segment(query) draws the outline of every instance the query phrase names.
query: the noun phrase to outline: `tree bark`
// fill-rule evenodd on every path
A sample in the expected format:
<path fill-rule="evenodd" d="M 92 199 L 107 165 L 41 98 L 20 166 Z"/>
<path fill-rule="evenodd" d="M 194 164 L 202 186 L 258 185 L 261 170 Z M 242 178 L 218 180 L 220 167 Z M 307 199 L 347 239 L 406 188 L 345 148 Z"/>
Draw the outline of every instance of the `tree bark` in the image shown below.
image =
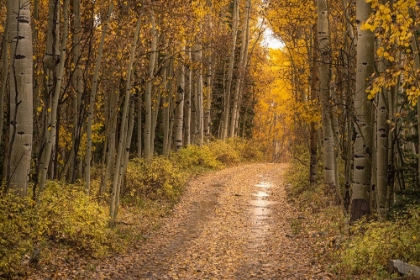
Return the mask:
<path fill-rule="evenodd" d="M 96 60 L 94 73 L 92 81 L 92 88 L 90 97 L 87 126 L 86 136 L 87 136 L 85 164 L 85 191 L 88 195 L 90 191 L 91 163 L 92 137 L 92 126 L 93 122 L 94 114 L 95 101 L 97 92 L 99 75 L 99 70 L 102 63 L 103 51 L 105 40 L 114 6 L 114 2 L 110 0 L 109 4 L 108 13 L 105 20 L 101 36 L 100 44 L 98 50 L 98 55 Z"/>
<path fill-rule="evenodd" d="M 231 118 L 230 126 L 229 137 L 236 137 L 236 130 L 239 120 L 239 101 L 242 90 L 244 87 L 244 80 L 246 72 L 247 66 L 248 53 L 249 39 L 249 25 L 251 6 L 251 1 L 247 0 L 246 4 L 246 8 L 244 21 L 242 29 L 242 39 L 240 52 L 240 56 L 238 66 L 238 75 L 235 89 L 233 99 Z"/>
<path fill-rule="evenodd" d="M 130 100 L 131 84 L 131 75 L 135 57 L 135 52 L 139 36 L 141 24 L 141 16 L 139 16 L 135 31 L 130 55 L 130 59 L 127 68 L 127 78 L 125 92 L 123 109 L 121 119 L 119 140 L 118 145 L 115 163 L 115 169 L 113 181 L 111 198 L 110 209 L 110 216 L 111 220 L 109 224 L 114 225 L 117 217 L 117 213 L 119 198 L 122 173 L 124 170 L 124 160 L 123 155 L 124 153 L 123 149 L 126 148 L 125 152 L 129 152 L 126 147 L 130 145 L 131 140 L 132 128 L 128 138 L 128 131 L 127 127 L 129 126 L 128 121 Z M 130 143 L 127 143 L 127 139 L 129 139 Z M 131 119 L 132 123 L 135 120 Z M 131 117 L 134 113 L 132 111 Z"/>
<path fill-rule="evenodd" d="M 187 46 L 186 50 L 188 54 L 188 58 L 189 62 L 185 76 L 186 81 L 185 84 L 185 99 L 184 118 L 185 116 L 184 125 L 184 145 L 188 147 L 191 143 L 191 102 L 192 84 L 192 80 L 191 59 L 191 49 Z"/>
<path fill-rule="evenodd" d="M 61 51 L 59 57 L 59 61 L 57 70 L 55 65 L 56 61 L 54 53 L 52 56 L 55 59 L 51 62 L 49 59 L 51 58 L 51 54 L 47 53 L 47 57 L 44 60 L 44 66 L 46 63 L 53 63 L 50 66 L 46 65 L 46 67 L 53 67 L 53 75 L 54 79 L 52 89 L 53 97 L 51 101 L 51 112 L 49 116 L 49 121 L 45 147 L 41 158 L 40 190 L 44 190 L 47 178 L 51 157 L 53 150 L 53 145 L 55 142 L 57 131 L 57 125 L 58 103 L 61 91 L 61 86 L 63 81 L 64 71 L 64 66 L 66 58 L 66 54 L 68 30 L 68 10 L 69 0 L 65 0 L 63 9 L 64 27 L 61 45 Z M 58 8 L 58 2 L 54 8 L 54 13 Z M 58 24 L 52 29 L 55 30 L 59 28 Z M 58 36 L 53 30 L 54 36 Z M 55 47 L 53 44 L 52 51 Z"/>
<path fill-rule="evenodd" d="M 239 14 L 239 0 L 233 0 L 232 26 L 231 35 L 231 46 L 228 65 L 226 86 L 224 94 L 224 105 L 222 129 L 222 140 L 224 141 L 228 137 L 229 127 L 229 120 L 231 103 L 230 98 L 231 100 L 231 93 L 233 85 L 233 74 L 235 58 L 235 53 L 237 37 L 238 30 Z"/>
<path fill-rule="evenodd" d="M 8 19 L 9 27 L 8 31 L 10 42 L 10 123 L 8 162 L 6 182 L 6 189 L 18 195 L 23 196 L 27 195 L 32 149 L 33 125 L 33 58 L 32 41 L 31 18 L 31 10 L 30 1 L 22 0 L 9 1 L 8 2 Z"/>
<path fill-rule="evenodd" d="M 157 54 L 157 46 L 158 34 L 156 28 L 155 18 L 153 10 L 150 13 L 152 27 L 151 32 L 152 39 L 149 58 L 149 62 L 148 77 L 146 85 L 145 100 L 145 117 L 144 142 L 144 158 L 151 158 L 153 154 L 152 146 L 152 134 L 153 136 L 152 127 L 152 91 L 154 75 L 154 71 L 156 62 Z"/>
<path fill-rule="evenodd" d="M 330 38 L 329 23 L 328 0 L 317 0 L 318 21 L 317 22 L 317 39 L 319 56 L 320 60 L 319 67 L 319 80 L 320 78 L 319 89 L 320 99 L 321 103 L 322 117 L 323 144 L 324 150 L 324 183 L 330 193 L 335 196 L 336 203 L 340 204 L 340 193 L 338 187 L 338 183 L 336 180 L 336 168 L 335 141 L 332 124 L 333 126 L 330 98 L 331 68 L 331 51 Z"/>
<path fill-rule="evenodd" d="M 362 23 L 366 21 L 370 15 L 372 11 L 371 5 L 363 0 L 356 0 L 356 20 L 358 31 L 357 50 L 356 89 L 354 101 L 355 115 L 355 130 L 354 153 L 354 162 L 351 206 L 351 216 L 350 220 L 353 222 L 371 213 L 371 210 L 369 206 L 370 188 L 372 152 L 372 140 L 371 103 L 367 98 L 366 90 L 368 81 L 374 70 L 374 34 L 370 31 L 361 29 Z"/>
<path fill-rule="evenodd" d="M 183 122 L 184 98 L 185 88 L 184 61 L 180 60 L 178 61 L 177 78 L 176 80 L 177 82 L 175 102 L 175 106 L 174 111 L 175 111 L 174 118 L 175 118 L 174 123 L 174 141 L 173 139 L 175 151 L 181 149 L 183 145 Z M 181 47 L 181 52 L 185 51 L 185 47 Z"/>

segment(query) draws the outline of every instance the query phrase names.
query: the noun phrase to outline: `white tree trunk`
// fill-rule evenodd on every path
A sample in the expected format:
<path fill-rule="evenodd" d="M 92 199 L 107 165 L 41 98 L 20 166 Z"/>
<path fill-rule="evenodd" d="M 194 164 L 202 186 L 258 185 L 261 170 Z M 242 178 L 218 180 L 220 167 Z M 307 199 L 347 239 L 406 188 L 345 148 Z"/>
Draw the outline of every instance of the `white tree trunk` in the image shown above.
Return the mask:
<path fill-rule="evenodd" d="M 56 80 L 53 84 L 53 97 L 51 101 L 51 110 L 50 114 L 45 147 L 41 158 L 40 183 L 40 190 L 42 191 L 45 187 L 48 171 L 49 165 L 51 158 L 54 143 L 56 138 L 57 128 L 57 124 L 58 104 L 59 98 L 61 91 L 61 87 L 64 74 L 64 66 L 66 58 L 66 50 L 68 31 L 68 10 L 69 0 L 65 0 L 64 5 L 63 13 L 64 23 L 63 37 L 62 37 L 60 57 L 56 74 L 53 74 Z M 55 55 L 52 55 L 54 59 L 51 66 L 54 72 L 56 60 L 55 59 Z M 44 65 L 50 56 L 47 52 L 47 59 L 44 58 Z M 58 26 L 52 29 L 58 29 Z"/>
<path fill-rule="evenodd" d="M 145 101 L 145 119 L 144 142 L 144 157 L 148 158 L 152 157 L 153 153 L 152 146 L 152 134 L 153 136 L 152 127 L 152 90 L 153 86 L 154 72 L 157 56 L 157 46 L 158 34 L 156 28 L 155 18 L 152 10 L 150 13 L 152 27 L 151 28 L 151 33 L 152 39 L 149 58 L 149 65 L 148 74 L 149 76 L 146 84 Z"/>
<path fill-rule="evenodd" d="M 81 66 L 80 60 L 81 56 L 81 44 L 80 42 L 81 38 L 79 34 L 82 28 L 81 21 L 80 0 L 73 0 L 74 27 L 75 31 L 73 35 L 74 60 L 75 68 L 74 72 L 73 83 L 75 83 L 75 97 L 73 101 L 73 117 L 74 115 L 73 123 L 72 146 L 71 154 L 69 158 L 69 176 L 70 182 L 74 183 L 75 179 L 75 170 L 77 165 L 78 157 L 78 147 L 80 143 L 81 133 L 81 127 L 82 127 L 79 114 L 81 110 L 82 106 L 83 84 L 83 70 Z"/>
<path fill-rule="evenodd" d="M 332 115 L 330 101 L 331 64 L 331 47 L 330 42 L 329 19 L 328 4 L 327 0 L 317 0 L 318 21 L 317 22 L 317 37 L 319 56 L 320 60 L 319 67 L 319 91 L 321 104 L 322 116 L 323 148 L 324 146 L 324 183 L 331 192 L 336 195 L 338 201 L 339 203 L 338 194 L 336 188 L 338 185 L 336 181 L 336 175 L 335 146 L 335 140 L 333 130 Z"/>
<path fill-rule="evenodd" d="M 229 127 L 230 103 L 233 80 L 233 74 L 235 58 L 235 52 L 237 36 L 238 31 L 239 13 L 239 0 L 233 0 L 233 12 L 232 21 L 231 44 L 231 48 L 229 56 L 229 61 L 228 65 L 226 86 L 224 96 L 224 106 L 222 130 L 222 140 L 224 140 L 228 137 Z"/>
<path fill-rule="evenodd" d="M 174 127 L 174 146 L 175 150 L 181 149 L 183 145 L 183 122 L 184 98 L 185 88 L 184 61 L 180 59 L 178 62 L 177 77 L 176 82 L 177 80 L 176 94 L 175 100 Z M 181 53 L 185 52 L 185 47 L 181 47 Z"/>
<path fill-rule="evenodd" d="M 102 31 L 100 44 L 98 50 L 98 55 L 96 60 L 94 73 L 92 81 L 92 88 L 90 96 L 89 108 L 87 120 L 87 128 L 86 135 L 87 141 L 86 145 L 85 168 L 85 191 L 88 195 L 90 191 L 91 163 L 92 137 L 92 127 L 93 123 L 95 102 L 98 85 L 99 74 L 99 70 L 101 66 L 103 53 L 104 44 L 108 29 L 109 24 L 113 10 L 114 6 L 114 2 L 110 1 L 107 15 L 104 24 Z"/>
<path fill-rule="evenodd" d="M 202 45 L 200 44 L 196 44 L 195 49 L 195 62 L 201 65 L 199 68 L 195 70 L 196 77 L 195 96 L 196 118 L 195 116 L 196 124 L 196 131 L 198 138 L 196 137 L 198 146 L 202 146 L 204 142 L 204 113 L 203 90 L 203 84 L 202 65 L 201 67 L 202 59 L 202 49 L 201 51 Z"/>
<path fill-rule="evenodd" d="M 24 0 L 15 0 L 13 1 L 8 1 L 8 14 L 10 47 L 10 131 L 7 180 L 7 188 L 14 193 L 22 196 L 27 195 L 32 149 L 33 125 L 33 54 L 32 45 L 31 12 L 30 1 Z"/>
<path fill-rule="evenodd" d="M 374 70 L 374 34 L 368 30 L 363 30 L 359 27 L 367 20 L 372 11 L 370 4 L 362 0 L 356 0 L 356 20 L 358 29 L 357 52 L 356 89 L 354 101 L 355 113 L 355 129 L 356 137 L 354 143 L 354 163 L 351 205 L 351 221 L 355 221 L 366 215 L 369 215 L 371 211 L 369 206 L 370 188 L 372 152 L 372 134 L 371 111 L 371 102 L 368 101 L 366 91 L 368 80 L 371 76 Z"/>
<path fill-rule="evenodd" d="M 246 5 L 246 9 L 244 21 L 242 29 L 242 39 L 240 52 L 240 56 L 238 66 L 238 71 L 239 71 L 236 85 L 233 99 L 231 119 L 229 137 L 235 137 L 236 128 L 237 128 L 239 120 L 239 101 L 241 92 L 244 87 L 244 80 L 246 72 L 247 64 L 248 51 L 249 39 L 249 23 L 251 7 L 251 1 L 247 0 Z"/>
<path fill-rule="evenodd" d="M 388 211 L 386 205 L 387 205 L 388 169 L 388 154 L 389 132 L 389 126 L 387 122 L 389 117 L 388 110 L 388 90 L 384 88 L 378 95 L 376 99 L 377 100 L 376 121 L 376 170 L 376 184 L 377 188 L 376 203 L 376 211 L 380 220 L 386 220 Z M 380 73 L 386 70 L 385 60 L 379 61 L 378 69 Z"/>
<path fill-rule="evenodd" d="M 111 200 L 110 207 L 110 211 L 111 225 L 115 224 L 117 216 L 117 211 L 119 199 L 120 188 L 122 175 L 122 171 L 124 171 L 124 153 L 123 149 L 127 146 L 128 123 L 128 118 L 130 101 L 131 83 L 131 75 L 135 57 L 135 52 L 139 36 L 141 24 L 141 16 L 139 16 L 135 31 L 134 36 L 132 47 L 130 55 L 130 59 L 127 68 L 127 79 L 125 91 L 124 102 L 122 114 L 121 119 L 120 132 L 118 145 L 115 163 L 115 169 L 112 188 Z M 129 138 L 131 144 L 131 134 Z M 132 111 L 132 116 L 134 113 Z M 132 128 L 131 133 L 132 135 Z"/>
<path fill-rule="evenodd" d="M 191 104 L 192 82 L 192 72 L 190 63 L 187 68 L 187 70 L 185 76 L 186 80 L 185 87 L 185 102 L 184 114 L 185 118 L 184 125 L 184 145 L 188 147 L 191 143 Z M 189 62 L 191 61 L 191 50 L 188 46 L 186 50 L 188 54 Z"/>

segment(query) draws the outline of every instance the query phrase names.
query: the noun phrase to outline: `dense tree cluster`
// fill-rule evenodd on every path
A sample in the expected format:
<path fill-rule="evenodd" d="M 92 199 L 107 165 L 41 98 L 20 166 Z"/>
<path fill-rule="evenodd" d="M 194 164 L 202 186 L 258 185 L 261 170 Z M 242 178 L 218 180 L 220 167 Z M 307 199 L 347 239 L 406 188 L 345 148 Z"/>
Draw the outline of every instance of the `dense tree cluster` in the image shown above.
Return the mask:
<path fill-rule="evenodd" d="M 115 216 L 120 185 L 130 157 L 149 158 L 156 154 L 168 155 L 172 151 L 193 144 L 202 145 L 214 138 L 251 137 L 256 94 L 252 85 L 256 83 L 249 66 L 259 59 L 262 49 L 259 43 L 263 29 L 261 22 L 262 7 L 258 1 L 244 0 L 145 1 L 21 0 L 8 2 L 0 7 L 1 33 L 1 85 L 0 124 L 3 166 L 0 170 L 4 191 L 35 196 L 45 189 L 47 180 L 84 181 L 86 194 L 90 192 L 93 172 L 101 177 L 100 196 L 111 192 L 111 216 Z"/>
<path fill-rule="evenodd" d="M 305 141 L 300 141 L 311 153 L 311 182 L 315 184 L 318 150 L 323 156 L 323 182 L 335 197 L 336 203 L 340 203 L 350 212 L 352 222 L 366 215 L 375 215 L 381 220 L 387 220 L 391 210 L 402 203 L 419 201 L 419 155 L 419 97 L 418 76 L 420 64 L 418 42 L 419 7 L 416 1 L 403 0 L 399 1 L 348 0 L 338 1 L 319 0 L 297 1 L 291 0 L 286 1 L 268 0 L 267 17 L 274 31 L 285 43 L 284 51 L 290 64 L 289 77 L 294 99 L 315 107 L 314 112 L 320 112 L 322 121 L 318 122 L 316 113 L 310 120 L 300 120 Z"/>

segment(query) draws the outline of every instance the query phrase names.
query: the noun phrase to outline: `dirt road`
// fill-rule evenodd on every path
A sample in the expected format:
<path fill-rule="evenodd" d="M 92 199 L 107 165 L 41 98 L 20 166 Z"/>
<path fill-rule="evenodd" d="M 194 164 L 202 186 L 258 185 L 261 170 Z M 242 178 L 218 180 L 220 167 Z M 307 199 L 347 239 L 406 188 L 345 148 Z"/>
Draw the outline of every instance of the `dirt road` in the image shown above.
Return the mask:
<path fill-rule="evenodd" d="M 175 207 L 174 212 L 162 228 L 148 238 L 140 249 L 115 259 L 104 267 L 97 267 L 95 278 L 130 279 L 322 279 L 321 272 L 313 261 L 308 239 L 295 235 L 299 229 L 293 226 L 293 221 L 299 218 L 297 213 L 286 201 L 283 178 L 285 166 L 281 164 L 250 164 L 227 169 L 202 176 L 190 182 L 181 202 Z"/>

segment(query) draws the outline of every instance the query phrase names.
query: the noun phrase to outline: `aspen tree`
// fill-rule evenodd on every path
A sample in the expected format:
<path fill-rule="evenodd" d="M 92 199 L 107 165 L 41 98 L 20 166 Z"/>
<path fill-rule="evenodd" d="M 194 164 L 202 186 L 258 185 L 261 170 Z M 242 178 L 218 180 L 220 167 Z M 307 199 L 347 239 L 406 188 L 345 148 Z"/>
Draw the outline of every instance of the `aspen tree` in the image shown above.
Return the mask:
<path fill-rule="evenodd" d="M 191 143 L 191 99 L 192 87 L 192 79 L 191 58 L 191 48 L 187 46 L 186 51 L 187 55 L 188 53 L 188 63 L 185 75 L 186 82 L 185 83 L 185 98 L 184 119 L 185 117 L 184 124 L 184 139 L 185 143 L 183 144 L 188 147 Z"/>
<path fill-rule="evenodd" d="M 387 205 L 388 171 L 388 167 L 389 161 L 388 157 L 389 139 L 389 126 L 387 122 L 389 117 L 388 110 L 388 101 L 389 89 L 384 88 L 376 97 L 377 104 L 376 115 L 375 136 L 376 134 L 376 150 L 374 154 L 376 161 L 376 185 L 377 194 L 376 197 L 376 205 L 372 205 L 376 208 L 379 220 L 386 220 L 387 216 Z M 379 60 L 378 71 L 382 73 L 387 67 L 385 59 Z"/>
<path fill-rule="evenodd" d="M 320 62 L 319 65 L 319 92 L 321 104 L 322 116 L 322 123 L 324 155 L 324 184 L 328 187 L 330 191 L 336 195 L 336 202 L 339 203 L 340 199 L 339 185 L 336 176 L 335 148 L 335 142 L 332 125 L 332 116 L 330 100 L 330 96 L 331 70 L 330 66 L 331 62 L 331 53 L 330 36 L 329 23 L 328 0 L 317 0 L 317 9 L 318 13 L 317 28 L 317 39 Z"/>
<path fill-rule="evenodd" d="M 99 71 L 102 63 L 103 51 L 105 40 L 108 30 L 111 17 L 114 7 L 114 2 L 111 0 L 109 4 L 108 12 L 106 16 L 102 30 L 100 42 L 98 50 L 98 55 L 96 59 L 94 73 L 92 80 L 92 89 L 90 95 L 88 114 L 87 120 L 86 137 L 87 137 L 85 163 L 85 191 L 88 195 L 90 191 L 91 169 L 91 161 L 92 139 L 92 129 L 94 114 L 95 101 L 97 93 L 99 75 Z"/>
<path fill-rule="evenodd" d="M 206 72 L 205 76 L 204 91 L 204 100 L 205 104 L 204 113 L 204 133 L 207 143 L 209 143 L 211 134 L 211 118 L 212 96 L 212 85 L 213 87 L 212 79 L 214 75 L 213 70 L 214 72 L 213 59 L 214 58 L 213 51 L 213 43 L 210 41 L 207 46 L 212 52 L 205 55 Z M 213 12 L 212 1 L 210 0 L 206 0 L 206 7 L 208 11 L 205 16 L 205 23 L 207 31 L 206 37 L 212 38 L 213 24 L 212 16 Z"/>
<path fill-rule="evenodd" d="M 196 44 L 194 54 L 195 59 L 195 63 L 199 65 L 195 71 L 195 85 L 194 89 L 195 103 L 195 132 L 197 141 L 196 143 L 200 146 L 202 146 L 204 142 L 204 111 L 203 88 L 203 78 L 201 66 L 202 58 L 202 44 Z"/>
<path fill-rule="evenodd" d="M 4 115 L 4 104 L 6 93 L 6 88 L 9 71 L 8 72 L 9 62 L 9 45 L 8 41 L 10 41 L 8 38 L 9 31 L 8 33 L 9 20 L 7 16 L 6 15 L 6 19 L 4 29 L 5 32 L 3 34 L 1 50 L 2 49 L 1 57 L 2 59 L 1 72 L 0 97 L 0 144 L 1 144 L 3 140 L 2 135 L 3 137 Z"/>
<path fill-rule="evenodd" d="M 75 183 L 74 182 L 76 178 L 76 174 L 75 170 L 77 165 L 78 159 L 78 153 L 81 135 L 81 116 L 80 116 L 82 105 L 83 85 L 83 70 L 80 63 L 81 55 L 81 38 L 80 34 L 82 30 L 80 4 L 80 0 L 73 0 L 74 31 L 73 38 L 74 60 L 75 68 L 73 81 L 75 84 L 75 95 L 73 101 L 73 111 L 74 115 L 73 120 L 72 146 L 71 153 L 69 159 L 69 178 L 71 183 Z"/>
<path fill-rule="evenodd" d="M 229 121 L 231 102 L 231 94 L 233 86 L 233 74 L 235 59 L 235 54 L 237 35 L 238 31 L 239 19 L 239 4 L 240 0 L 233 0 L 232 24 L 231 35 L 231 47 L 228 60 L 228 65 L 226 86 L 224 94 L 224 110 L 223 114 L 224 114 L 222 125 L 222 140 L 226 140 L 229 135 Z"/>
<path fill-rule="evenodd" d="M 371 5 L 363 0 L 356 0 L 356 22 L 358 30 L 357 47 L 356 91 L 354 100 L 355 118 L 354 162 L 351 206 L 351 221 L 355 221 L 372 212 L 369 206 L 370 189 L 372 150 L 372 140 L 371 103 L 367 98 L 366 90 L 369 77 L 372 75 L 374 68 L 374 35 L 372 31 L 361 28 L 362 24 L 367 20 L 372 11 Z"/>
<path fill-rule="evenodd" d="M 236 131 L 239 119 L 239 111 L 238 113 L 239 100 L 241 92 L 244 87 L 243 85 L 247 66 L 248 51 L 249 41 L 249 25 L 251 8 L 251 4 L 252 4 L 250 0 L 246 0 L 246 8 L 244 20 L 242 30 L 242 39 L 240 52 L 240 56 L 238 66 L 238 76 L 234 93 L 233 99 L 231 119 L 229 137 L 235 137 L 235 131 Z"/>
<path fill-rule="evenodd" d="M 171 140 L 170 131 L 171 133 L 171 110 L 173 99 L 172 97 L 173 93 L 173 83 L 174 69 L 173 71 L 174 64 L 173 59 L 168 55 L 167 59 L 169 64 L 166 68 L 166 80 L 164 83 L 163 106 L 163 150 L 162 154 L 168 157 L 170 148 Z"/>
<path fill-rule="evenodd" d="M 311 81 L 311 100 L 316 100 L 317 96 L 317 91 L 319 88 L 319 78 L 318 73 L 319 75 L 318 67 L 319 69 L 317 51 L 318 47 L 316 35 L 317 34 L 316 25 L 314 25 L 311 41 L 312 46 L 311 47 L 311 77 L 310 75 Z M 317 181 L 317 125 L 315 121 L 311 121 L 310 126 L 310 162 L 309 179 L 311 185 L 315 185 Z"/>
<path fill-rule="evenodd" d="M 151 158 L 153 154 L 152 143 L 153 135 L 152 128 L 153 130 L 152 123 L 153 112 L 152 109 L 152 93 L 154 74 L 155 66 L 157 58 L 157 45 L 158 35 L 156 27 L 154 12 L 150 6 L 151 34 L 152 38 L 149 57 L 148 78 L 147 77 L 145 96 L 145 116 L 144 141 L 144 158 Z"/>
<path fill-rule="evenodd" d="M 352 107 L 354 88 L 354 78 L 355 74 L 353 70 L 355 69 L 354 57 L 356 57 L 356 51 L 354 43 L 355 41 L 355 36 L 351 19 L 349 13 L 351 6 L 348 0 L 343 0 L 341 1 L 344 18 L 347 24 L 346 27 L 345 48 L 346 52 L 343 57 L 343 72 L 346 78 L 345 85 L 343 92 L 343 100 L 345 100 L 346 108 L 345 110 L 346 114 L 346 128 L 342 131 L 346 131 L 347 140 L 345 148 L 346 152 L 345 157 L 345 175 L 344 205 L 344 209 L 348 212 L 350 203 L 350 188 L 352 180 L 352 176 L 353 170 L 352 171 L 353 149 L 352 136 L 354 128 L 352 119 L 353 113 Z"/>
<path fill-rule="evenodd" d="M 61 91 L 61 87 L 64 76 L 64 66 L 66 58 L 68 31 L 68 12 L 69 0 L 64 1 L 63 11 L 64 27 L 58 65 L 56 65 L 57 61 L 57 57 L 55 49 L 55 44 L 58 44 L 59 40 L 54 36 L 58 36 L 57 31 L 59 27 L 57 22 L 55 20 L 59 11 L 59 5 L 57 1 L 52 8 L 50 6 L 50 14 L 56 15 L 52 22 L 52 33 L 53 35 L 51 54 L 47 48 L 47 53 L 44 59 L 44 65 L 48 70 L 52 69 L 54 80 L 52 85 L 50 86 L 52 95 L 51 101 L 48 127 L 46 132 L 45 147 L 41 156 L 40 185 L 40 191 L 44 190 L 47 178 L 48 171 L 53 149 L 53 145 L 56 139 L 57 129 L 57 124 L 58 104 Z"/>
<path fill-rule="evenodd" d="M 125 167 L 128 161 L 125 153 L 129 153 L 129 146 L 130 146 L 133 128 L 134 116 L 134 106 L 132 102 L 130 107 L 130 97 L 132 88 L 131 77 L 132 70 L 135 58 L 135 53 L 137 46 L 141 24 L 141 16 L 139 16 L 136 26 L 129 60 L 127 68 L 127 76 L 123 108 L 121 117 L 120 132 L 116 156 L 115 163 L 115 168 L 112 189 L 110 208 L 110 216 L 111 220 L 110 224 L 114 226 L 117 216 L 118 207 L 122 177 L 125 171 Z"/>
<path fill-rule="evenodd" d="M 7 1 L 8 23 L 8 37 L 10 40 L 10 84 L 9 88 L 10 92 L 10 121 L 9 148 L 7 161 L 6 188 L 16 194 L 23 196 L 27 195 L 32 149 L 33 125 L 33 98 L 32 94 L 33 86 L 33 60 L 31 20 L 31 6 L 30 1 L 23 0 Z"/>
<path fill-rule="evenodd" d="M 181 149 L 183 145 L 183 120 L 184 116 L 183 112 L 184 108 L 185 83 L 185 75 L 184 70 L 185 72 L 184 62 L 181 55 L 181 57 L 178 62 L 177 75 L 176 81 L 177 83 L 175 96 L 174 121 L 174 134 L 173 138 L 174 146 L 175 151 Z M 181 48 L 181 53 L 185 52 L 185 48 L 183 45 Z"/>

